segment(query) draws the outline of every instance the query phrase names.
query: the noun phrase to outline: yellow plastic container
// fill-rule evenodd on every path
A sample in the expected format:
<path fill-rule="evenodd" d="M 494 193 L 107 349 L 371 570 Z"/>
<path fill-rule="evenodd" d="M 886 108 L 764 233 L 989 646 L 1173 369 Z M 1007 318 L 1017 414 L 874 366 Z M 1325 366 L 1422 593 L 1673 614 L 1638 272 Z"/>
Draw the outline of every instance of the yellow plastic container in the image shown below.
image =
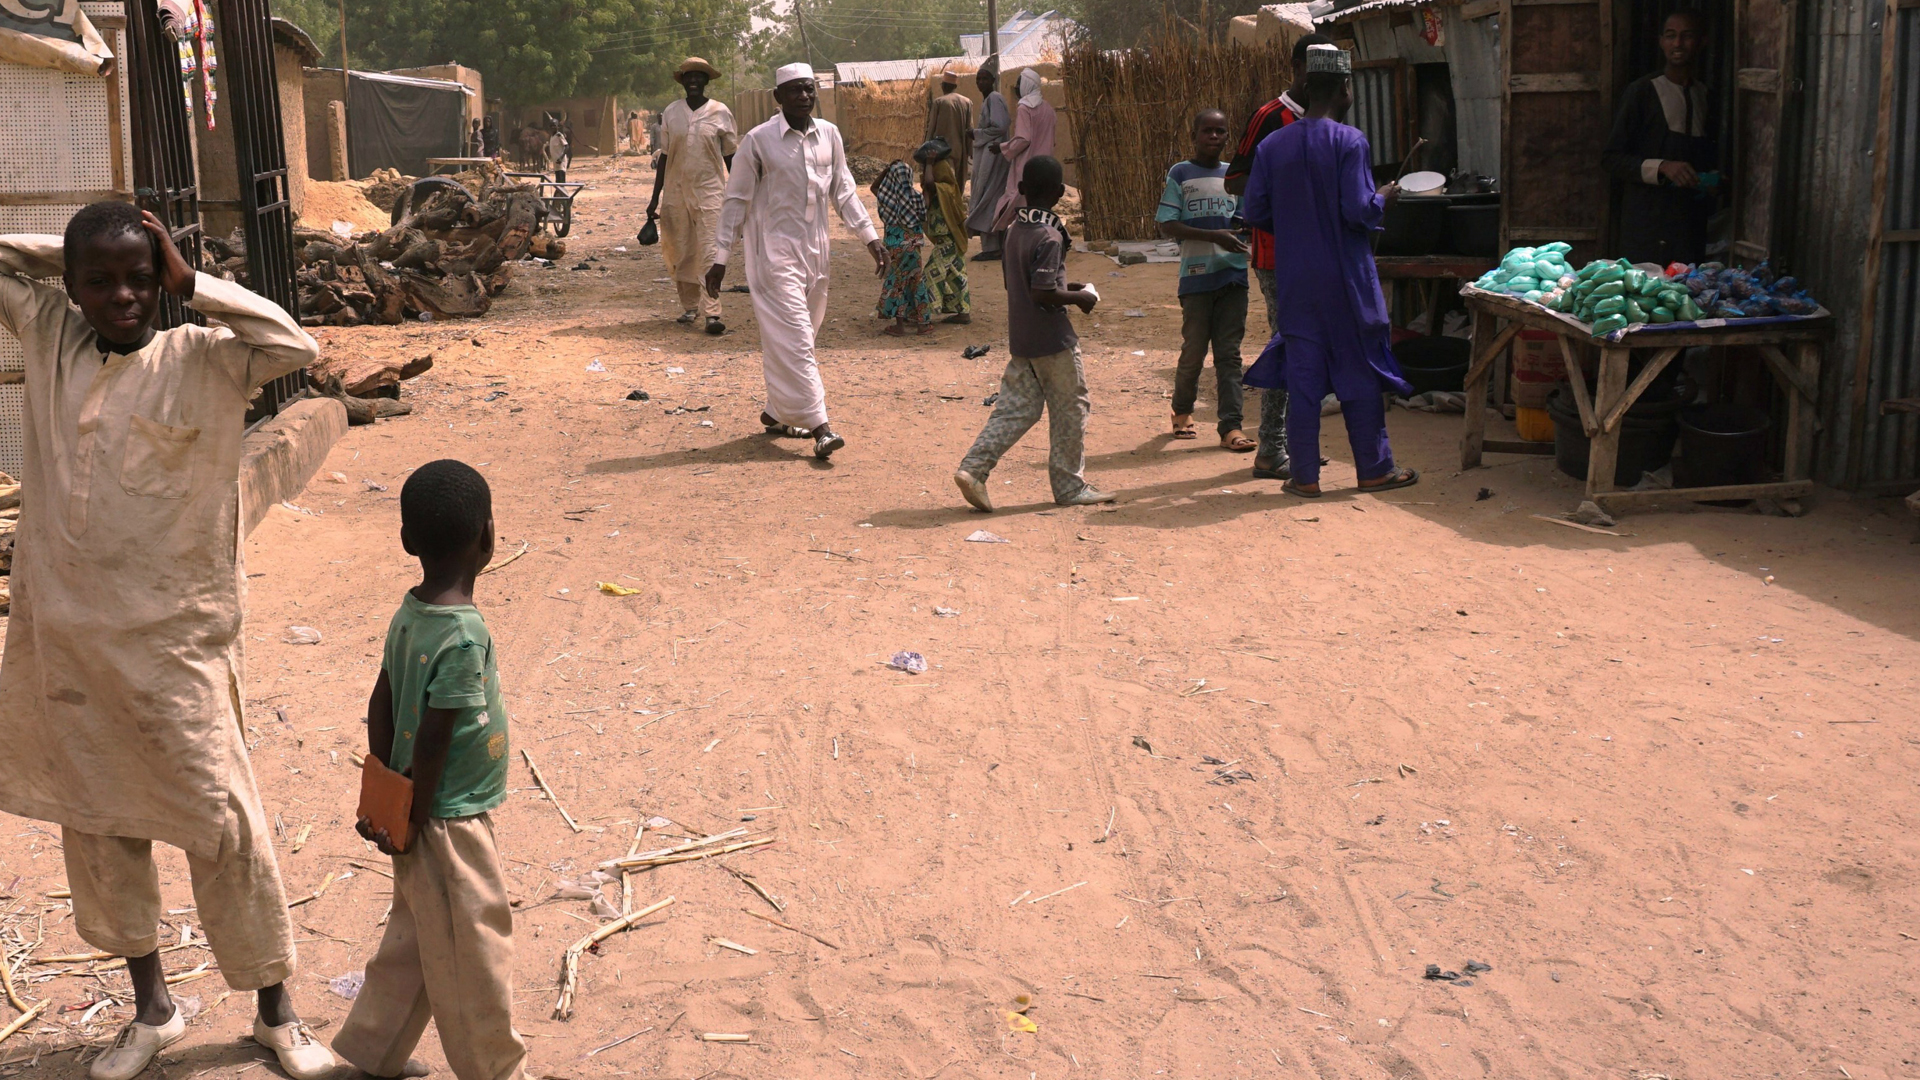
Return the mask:
<path fill-rule="evenodd" d="M 1555 435 L 1555 428 L 1549 413 L 1543 408 L 1515 407 L 1515 425 L 1520 439 L 1532 442 L 1553 442 Z"/>

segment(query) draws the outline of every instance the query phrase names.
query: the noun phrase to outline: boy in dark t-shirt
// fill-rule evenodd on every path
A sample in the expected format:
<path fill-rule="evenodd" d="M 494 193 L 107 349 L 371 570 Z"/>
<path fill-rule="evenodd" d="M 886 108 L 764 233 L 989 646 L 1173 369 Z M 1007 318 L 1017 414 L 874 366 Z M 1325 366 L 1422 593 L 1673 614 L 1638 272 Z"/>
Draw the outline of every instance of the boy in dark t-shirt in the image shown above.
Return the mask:
<path fill-rule="evenodd" d="M 1049 417 L 1049 470 L 1054 501 L 1060 505 L 1073 506 L 1112 502 L 1114 497 L 1089 486 L 1084 479 L 1084 433 L 1090 405 L 1075 332 L 1065 308 L 1070 305 L 1089 313 L 1100 298 L 1091 285 L 1065 282 L 1064 245 L 1059 220 L 1051 210 L 1064 193 L 1062 166 L 1056 159 L 1043 155 L 1027 160 L 1018 186 L 1026 201 L 1007 232 L 1003 246 L 1003 273 L 1008 294 L 1009 347 L 1012 355 L 1004 372 L 996 408 L 953 478 L 968 503 L 985 513 L 994 510 L 985 482 L 999 460 L 1046 412 Z"/>

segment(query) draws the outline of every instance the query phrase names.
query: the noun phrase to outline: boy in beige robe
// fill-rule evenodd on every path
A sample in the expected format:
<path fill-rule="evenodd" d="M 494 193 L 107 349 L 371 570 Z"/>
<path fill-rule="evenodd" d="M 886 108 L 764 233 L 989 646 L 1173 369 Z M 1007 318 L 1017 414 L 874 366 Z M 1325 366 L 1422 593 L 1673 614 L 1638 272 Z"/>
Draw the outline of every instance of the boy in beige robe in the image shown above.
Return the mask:
<path fill-rule="evenodd" d="M 127 958 L 137 1015 L 89 1068 L 94 1080 L 128 1080 L 184 1032 L 184 1019 L 167 992 L 157 950 L 161 899 L 151 843 L 165 842 L 186 852 L 200 922 L 224 979 L 236 990 L 259 991 L 254 1034 L 297 1080 L 325 1077 L 335 1063 L 295 1015 L 284 987 L 296 960 L 284 896 L 242 735 L 240 638 L 243 578 L 238 542 L 239 459 L 247 401 L 265 382 L 311 364 L 318 346 L 283 309 L 237 285 L 190 270 L 158 220 L 125 203 L 99 203 L 77 213 L 61 236 L 0 236 L 0 325 L 20 338 L 26 357 L 23 492 L 12 577 L 13 597 L 0 688 L 0 810 L 61 825 L 76 931 L 95 948 Z M 163 289 L 206 315 L 213 324 L 153 331 Z M 64 277 L 65 292 L 37 279 Z"/>

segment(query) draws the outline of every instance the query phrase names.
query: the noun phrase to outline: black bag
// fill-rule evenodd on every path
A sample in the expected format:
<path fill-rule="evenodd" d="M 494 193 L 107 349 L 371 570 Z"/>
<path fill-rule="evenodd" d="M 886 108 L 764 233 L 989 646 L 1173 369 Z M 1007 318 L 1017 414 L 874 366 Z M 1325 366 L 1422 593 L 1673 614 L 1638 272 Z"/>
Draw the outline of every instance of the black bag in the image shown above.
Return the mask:
<path fill-rule="evenodd" d="M 638 234 L 637 239 L 642 246 L 651 246 L 659 242 L 659 232 L 655 220 L 649 219 L 645 223 Z"/>

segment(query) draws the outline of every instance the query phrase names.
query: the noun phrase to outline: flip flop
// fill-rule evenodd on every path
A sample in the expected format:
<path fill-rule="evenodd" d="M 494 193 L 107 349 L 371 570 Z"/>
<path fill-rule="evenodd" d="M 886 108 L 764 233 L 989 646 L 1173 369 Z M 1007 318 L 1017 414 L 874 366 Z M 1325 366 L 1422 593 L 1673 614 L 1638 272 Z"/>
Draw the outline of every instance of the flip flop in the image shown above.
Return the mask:
<path fill-rule="evenodd" d="M 1292 477 L 1289 464 L 1283 464 L 1270 468 L 1255 465 L 1251 472 L 1253 478 L 1258 479 L 1290 481 Z"/>
<path fill-rule="evenodd" d="M 1221 447 L 1231 452 L 1238 453 L 1244 453 L 1251 452 L 1257 448 L 1257 443 L 1240 432 L 1236 431 L 1223 436 L 1221 440 Z"/>
<path fill-rule="evenodd" d="M 1413 486 L 1419 482 L 1419 474 L 1417 470 L 1407 469 L 1396 469 L 1385 482 L 1376 484 L 1361 483 L 1358 490 L 1368 493 L 1378 493 Z"/>
<path fill-rule="evenodd" d="M 1192 440 L 1197 439 L 1197 432 L 1189 416 L 1183 425 L 1178 415 L 1172 423 L 1172 438 L 1179 440 Z"/>
<path fill-rule="evenodd" d="M 1322 496 L 1323 492 L 1319 491 L 1308 491 L 1289 479 L 1282 487 L 1283 493 L 1291 494 L 1298 497 L 1310 499 L 1316 499 Z"/>

